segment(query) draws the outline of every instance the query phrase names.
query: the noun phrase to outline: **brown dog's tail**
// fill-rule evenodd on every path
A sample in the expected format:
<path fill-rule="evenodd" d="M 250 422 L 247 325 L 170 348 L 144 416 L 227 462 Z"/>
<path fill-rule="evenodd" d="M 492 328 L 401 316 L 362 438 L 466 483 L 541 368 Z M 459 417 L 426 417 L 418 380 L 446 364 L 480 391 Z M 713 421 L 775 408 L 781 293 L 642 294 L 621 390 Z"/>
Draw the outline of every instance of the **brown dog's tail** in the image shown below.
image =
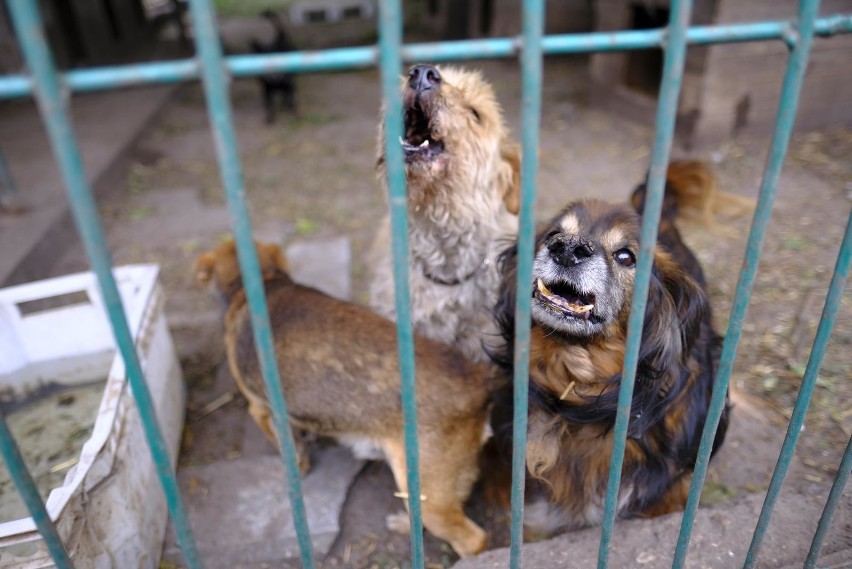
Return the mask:
<path fill-rule="evenodd" d="M 706 163 L 696 160 L 678 160 L 671 163 L 667 171 L 665 194 L 661 217 L 662 222 L 672 223 L 678 217 L 688 218 L 709 229 L 719 233 L 727 233 L 733 230 L 720 227 L 716 215 L 740 216 L 751 212 L 755 205 L 755 200 L 719 190 L 717 177 Z M 643 212 L 646 188 L 646 184 L 642 184 L 634 190 L 631 202 L 640 214 Z"/>

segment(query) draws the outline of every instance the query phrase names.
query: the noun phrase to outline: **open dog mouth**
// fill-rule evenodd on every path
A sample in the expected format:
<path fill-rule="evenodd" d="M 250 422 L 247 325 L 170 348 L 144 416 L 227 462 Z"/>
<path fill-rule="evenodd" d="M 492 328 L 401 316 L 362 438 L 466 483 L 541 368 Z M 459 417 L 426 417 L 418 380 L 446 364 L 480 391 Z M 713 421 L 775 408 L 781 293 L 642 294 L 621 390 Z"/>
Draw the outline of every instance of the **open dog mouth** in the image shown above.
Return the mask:
<path fill-rule="evenodd" d="M 429 161 L 441 154 L 444 148 L 443 142 L 432 138 L 429 115 L 423 109 L 419 97 L 412 105 L 405 110 L 404 119 L 404 138 L 400 138 L 400 143 L 403 148 L 406 162 Z"/>
<path fill-rule="evenodd" d="M 550 288 L 539 278 L 533 291 L 533 298 L 540 302 L 545 308 L 563 316 L 589 321 L 592 316 L 592 311 L 595 307 L 595 297 L 591 294 L 582 294 L 574 287 L 568 283 L 551 283 Z"/>

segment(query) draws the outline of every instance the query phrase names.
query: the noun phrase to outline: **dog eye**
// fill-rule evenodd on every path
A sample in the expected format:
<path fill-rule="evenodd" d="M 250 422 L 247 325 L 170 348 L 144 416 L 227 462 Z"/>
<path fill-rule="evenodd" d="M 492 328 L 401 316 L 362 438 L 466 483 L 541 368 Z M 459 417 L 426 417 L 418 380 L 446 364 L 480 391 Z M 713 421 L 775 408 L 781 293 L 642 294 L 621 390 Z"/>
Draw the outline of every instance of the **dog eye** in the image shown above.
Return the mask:
<path fill-rule="evenodd" d="M 620 265 L 627 268 L 632 268 L 635 264 L 635 257 L 633 253 L 628 249 L 621 249 L 613 253 L 613 257 L 616 262 Z"/>
<path fill-rule="evenodd" d="M 469 109 L 472 114 L 477 122 L 481 124 L 481 118 L 479 114 L 475 108 L 471 107 Z"/>

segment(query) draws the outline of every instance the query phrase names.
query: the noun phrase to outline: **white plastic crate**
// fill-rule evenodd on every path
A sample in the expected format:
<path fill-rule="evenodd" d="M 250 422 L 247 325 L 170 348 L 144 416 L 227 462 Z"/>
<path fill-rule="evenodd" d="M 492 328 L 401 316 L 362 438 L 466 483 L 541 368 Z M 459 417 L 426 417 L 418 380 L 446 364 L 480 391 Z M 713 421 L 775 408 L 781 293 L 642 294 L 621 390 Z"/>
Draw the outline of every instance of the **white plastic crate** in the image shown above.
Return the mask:
<path fill-rule="evenodd" d="M 76 465 L 68 471 L 62 485 L 52 489 L 45 504 L 77 568 L 157 568 L 167 522 L 166 504 L 126 376 L 123 361 L 115 347 L 112 332 L 93 273 L 81 273 L 0 290 L 0 390 L 6 396 L 21 396 L 51 382 L 69 385 L 86 382 L 98 376 L 107 378 L 92 434 L 84 444 Z M 162 430 L 174 465 L 180 441 L 184 409 L 184 383 L 163 310 L 163 294 L 157 282 L 158 268 L 154 264 L 119 267 L 114 273 Z M 30 517 L 14 520 L 0 520 L 0 568 L 30 569 L 54 566 Z M 62 298 L 66 305 L 52 308 Z"/>

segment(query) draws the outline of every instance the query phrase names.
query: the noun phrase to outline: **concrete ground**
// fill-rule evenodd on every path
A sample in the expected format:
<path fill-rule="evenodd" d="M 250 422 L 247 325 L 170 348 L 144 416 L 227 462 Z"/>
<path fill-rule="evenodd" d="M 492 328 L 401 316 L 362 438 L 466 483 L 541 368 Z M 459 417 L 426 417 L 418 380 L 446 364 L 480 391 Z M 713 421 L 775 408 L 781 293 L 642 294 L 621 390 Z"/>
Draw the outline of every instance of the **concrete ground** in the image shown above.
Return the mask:
<path fill-rule="evenodd" d="M 204 249 L 216 244 L 229 230 L 203 100 L 197 85 L 81 96 L 74 99 L 75 125 L 92 178 L 115 263 L 154 261 L 161 265 L 167 312 L 189 390 L 188 415 L 178 473 L 200 546 L 211 566 L 250 569 L 296 566 L 285 529 L 289 521 L 280 459 L 245 414 L 245 404 L 223 366 L 220 306 L 193 283 L 192 260 Z M 711 470 L 690 559 L 691 567 L 735 567 L 741 558 L 774 463 L 810 345 L 852 196 L 852 130 L 841 127 L 795 135 L 782 181 L 732 381 L 747 398 L 736 407 L 727 442 Z M 237 81 L 231 92 L 245 173 L 247 198 L 258 238 L 315 249 L 290 254 L 305 260 L 299 268 L 306 282 L 332 284 L 332 292 L 362 303 L 370 273 L 364 254 L 385 205 L 372 176 L 378 107 L 378 74 L 363 72 L 299 76 L 299 115 L 281 115 L 274 126 L 265 127 L 254 81 Z M 583 59 L 552 59 L 545 67 L 538 216 L 546 218 L 571 199 L 588 195 L 621 200 L 644 174 L 650 149 L 652 129 L 600 112 L 587 97 Z M 0 105 L 0 144 L 11 166 L 27 212 L 0 216 L 0 282 L 17 282 L 85 269 L 87 264 L 63 211 L 61 182 L 30 105 L 19 102 Z M 849 346 L 852 342 L 852 299 L 846 295 L 802 438 L 762 559 L 763 567 L 781 567 L 800 562 L 852 426 Z M 315 459 L 320 467 L 304 481 L 307 488 L 329 493 L 307 506 L 322 526 L 315 541 L 328 549 L 319 559 L 322 567 L 393 568 L 407 565 L 409 538 L 386 532 L 384 517 L 401 509 L 388 470 L 379 463 L 361 465 L 319 440 Z M 688 225 L 683 231 L 707 270 L 719 331 L 724 329 L 742 257 L 748 218 L 726 221 L 740 237 L 722 237 Z M 666 561 L 679 514 L 670 518 L 617 524 L 612 567 L 658 567 Z M 740 137 L 692 155 L 713 161 L 726 190 L 755 196 L 768 140 L 763 136 Z M 527 546 L 527 567 L 593 566 L 597 528 Z M 514 133 L 518 133 L 519 85 L 517 67 L 505 61 L 477 64 L 494 85 Z M 825 567 L 848 567 L 852 552 L 848 491 L 826 546 Z M 487 508 L 475 494 L 470 514 L 490 531 L 492 547 L 506 546 L 506 514 Z M 447 567 L 457 560 L 445 545 L 426 536 L 428 567 Z M 489 567 L 506 555 L 498 549 L 459 567 Z M 164 567 L 182 567 L 171 536 L 166 542 Z"/>
<path fill-rule="evenodd" d="M 51 273 L 62 256 L 80 244 L 70 213 L 64 185 L 34 101 L 26 99 L 3 102 L 0 106 L 0 146 L 16 187 L 15 212 L 0 212 L 0 284 L 8 285 L 28 282 Z M 174 91 L 173 86 L 155 86 L 113 93 L 100 93 L 74 97 L 71 105 L 72 123 L 82 156 L 87 177 L 96 194 L 102 195 L 123 184 L 129 164 L 129 152 L 144 127 L 148 125 Z"/>

